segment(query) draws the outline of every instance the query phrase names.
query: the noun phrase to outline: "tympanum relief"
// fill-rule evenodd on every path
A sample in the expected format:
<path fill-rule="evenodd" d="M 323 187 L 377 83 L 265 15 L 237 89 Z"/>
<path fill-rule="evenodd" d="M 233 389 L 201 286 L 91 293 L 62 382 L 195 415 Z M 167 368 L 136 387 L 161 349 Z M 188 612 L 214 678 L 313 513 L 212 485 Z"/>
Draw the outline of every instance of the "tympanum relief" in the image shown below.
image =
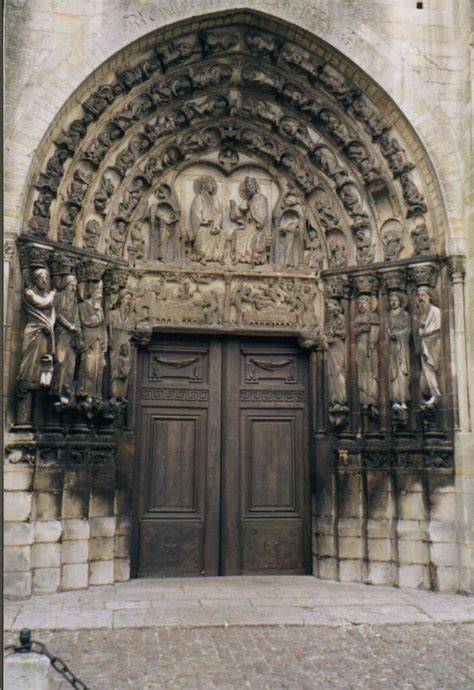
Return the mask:
<path fill-rule="evenodd" d="M 348 76 L 331 63 L 328 51 L 306 49 L 282 37 L 240 24 L 172 37 L 147 47 L 143 54 L 128 57 L 119 70 L 85 96 L 78 114 L 58 128 L 53 150 L 34 176 L 25 221 L 26 242 L 44 244 L 49 257 L 30 255 L 24 266 L 24 329 L 18 376 L 18 422 L 30 422 L 32 396 L 48 394 L 59 417 L 120 415 L 128 400 L 128 384 L 134 366 L 133 344 L 146 345 L 154 330 L 191 330 L 228 333 L 289 334 L 300 337 L 300 345 L 317 349 L 319 413 L 341 437 L 388 426 L 407 433 L 423 420 L 426 428 L 438 424 L 444 385 L 438 274 L 432 271 L 440 235 L 433 215 L 426 173 L 411 161 L 417 151 L 409 146 L 402 127 Z M 75 257 L 59 267 L 51 252 Z M 389 275 L 392 262 L 405 277 L 402 281 Z"/>

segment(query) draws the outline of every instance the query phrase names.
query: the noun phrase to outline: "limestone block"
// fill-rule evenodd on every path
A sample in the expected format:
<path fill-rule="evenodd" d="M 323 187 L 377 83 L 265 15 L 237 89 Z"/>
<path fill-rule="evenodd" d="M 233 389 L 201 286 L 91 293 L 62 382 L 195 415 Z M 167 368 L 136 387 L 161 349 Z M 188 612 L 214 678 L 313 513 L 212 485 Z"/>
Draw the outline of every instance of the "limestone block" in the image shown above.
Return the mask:
<path fill-rule="evenodd" d="M 367 533 L 369 538 L 380 539 L 380 538 L 389 539 L 392 535 L 394 531 L 394 522 L 390 520 L 379 520 L 369 519 L 367 522 Z"/>
<path fill-rule="evenodd" d="M 339 557 L 343 559 L 359 559 L 363 558 L 363 539 L 356 537 L 339 537 Z"/>
<path fill-rule="evenodd" d="M 438 492 L 431 495 L 431 505 L 430 516 L 432 520 L 435 520 L 451 522 L 456 520 L 456 495 L 454 491 L 448 492 Z"/>
<path fill-rule="evenodd" d="M 431 521 L 429 524 L 429 537 L 432 542 L 456 542 L 457 538 L 457 526 L 455 522 L 447 522 Z"/>
<path fill-rule="evenodd" d="M 31 491 L 33 484 L 33 466 L 23 464 L 13 465 L 5 465 L 4 478 L 4 491 Z"/>
<path fill-rule="evenodd" d="M 31 545 L 34 540 L 34 525 L 31 523 L 12 523 L 14 522 L 4 524 L 4 546 L 22 546 Z"/>
<path fill-rule="evenodd" d="M 399 565 L 399 586 L 402 587 L 416 588 L 429 589 L 429 578 L 428 567 L 421 565 Z"/>
<path fill-rule="evenodd" d="M 341 518 L 338 522 L 338 530 L 339 536 L 348 536 L 360 537 L 363 529 L 363 524 L 362 520 L 358 519 L 348 518 Z"/>
<path fill-rule="evenodd" d="M 424 498 L 422 492 L 402 492 L 399 497 L 398 506 L 399 514 L 400 518 L 410 520 L 423 520 L 426 516 L 426 512 Z"/>
<path fill-rule="evenodd" d="M 392 585 L 396 584 L 393 564 L 388 562 L 384 562 L 370 561 L 368 565 L 368 583 L 375 585 Z"/>
<path fill-rule="evenodd" d="M 129 517 L 121 516 L 116 518 L 116 535 L 125 535 L 131 533 L 131 521 Z"/>
<path fill-rule="evenodd" d="M 116 527 L 116 517 L 91 517 L 90 520 L 91 537 L 112 537 L 115 535 Z"/>
<path fill-rule="evenodd" d="M 106 561 L 114 558 L 114 538 L 94 538 L 90 540 L 90 548 L 89 557 L 91 561 Z"/>
<path fill-rule="evenodd" d="M 63 540 L 78 540 L 89 539 L 90 535 L 90 523 L 88 519 L 73 518 L 63 519 L 62 526 L 63 524 Z"/>
<path fill-rule="evenodd" d="M 32 587 L 33 593 L 49 593 L 58 591 L 60 583 L 60 567 L 53 567 L 51 568 L 38 568 L 33 570 Z"/>
<path fill-rule="evenodd" d="M 94 561 L 89 564 L 89 584 L 93 585 L 110 584 L 114 581 L 114 560 L 103 560 L 101 561 Z"/>
<path fill-rule="evenodd" d="M 444 566 L 459 566 L 459 546 L 455 543 L 435 543 L 431 545 L 430 554 L 431 561 L 437 565 Z"/>
<path fill-rule="evenodd" d="M 61 568 L 61 588 L 64 590 L 73 590 L 87 588 L 89 580 L 89 563 L 81 563 L 79 564 L 73 564 L 63 565 Z"/>
<path fill-rule="evenodd" d="M 343 494 L 340 491 L 339 498 L 339 515 L 344 518 L 357 518 L 362 516 L 362 494 L 359 492 L 347 492 Z"/>
<path fill-rule="evenodd" d="M 448 567 L 438 566 L 436 569 L 436 589 L 440 591 L 449 592 L 456 592 L 460 591 L 460 569 L 457 567 Z"/>
<path fill-rule="evenodd" d="M 50 662 L 46 657 L 31 653 L 29 654 L 16 654 L 8 655 L 4 660 L 4 684 L 5 690 L 46 690 L 50 689 L 49 676 Z"/>
<path fill-rule="evenodd" d="M 73 540 L 63 542 L 62 547 L 61 558 L 62 564 L 87 563 L 89 555 L 89 540 Z"/>
<path fill-rule="evenodd" d="M 395 502 L 392 493 L 378 493 L 376 494 L 369 494 L 368 499 L 368 516 L 374 520 L 380 520 L 389 519 L 393 517 L 395 513 Z"/>
<path fill-rule="evenodd" d="M 5 597 L 27 597 L 31 595 L 32 585 L 32 575 L 31 570 L 24 572 L 5 572 L 3 580 L 3 591 Z"/>
<path fill-rule="evenodd" d="M 332 535 L 334 530 L 334 526 L 336 521 L 333 516 L 318 516 L 316 522 L 316 528 L 317 534 L 328 535 Z"/>
<path fill-rule="evenodd" d="M 21 571 L 28 571 L 31 566 L 31 546 L 4 546 L 4 567 L 6 572 Z"/>
<path fill-rule="evenodd" d="M 32 548 L 32 568 L 47 568 L 58 567 L 60 566 L 61 544 L 57 543 L 42 543 L 38 544 L 34 544 Z"/>
<path fill-rule="evenodd" d="M 428 522 L 415 520 L 398 520 L 397 525 L 397 531 L 398 539 L 403 540 L 428 541 L 429 537 L 428 530 Z"/>
<path fill-rule="evenodd" d="M 414 473 L 405 473 L 397 475 L 397 482 L 398 490 L 402 493 L 411 493 L 409 492 L 422 493 L 423 491 L 423 487 L 418 472 Z"/>
<path fill-rule="evenodd" d="M 32 493 L 24 491 L 7 491 L 4 495 L 4 522 L 26 522 L 31 518 L 32 504 Z"/>
<path fill-rule="evenodd" d="M 392 561 L 392 547 L 390 539 L 377 539 L 369 538 L 368 541 L 368 557 L 370 561 Z"/>
<path fill-rule="evenodd" d="M 362 573 L 362 562 L 359 560 L 340 560 L 339 567 L 339 578 L 341 582 L 363 582 Z"/>
<path fill-rule="evenodd" d="M 128 558 L 130 554 L 130 536 L 128 535 L 115 536 L 114 553 L 114 558 Z"/>
<path fill-rule="evenodd" d="M 62 518 L 87 518 L 89 515 L 89 491 L 87 490 L 76 491 L 64 490 L 62 497 Z"/>
<path fill-rule="evenodd" d="M 326 556 L 335 557 L 336 555 L 336 545 L 335 540 L 332 536 L 324 535 L 319 535 L 317 539 L 317 555 L 320 557 L 328 557 Z"/>
<path fill-rule="evenodd" d="M 126 558 L 114 558 L 114 582 L 127 581 L 130 579 L 130 560 Z"/>
<path fill-rule="evenodd" d="M 35 543 L 42 543 L 57 542 L 60 540 L 62 533 L 62 526 L 61 521 L 43 521 L 35 523 Z"/>
<path fill-rule="evenodd" d="M 400 564 L 421 564 L 426 563 L 427 559 L 426 543 L 419 541 L 410 541 L 406 540 L 404 541 L 400 541 L 398 545 L 398 556 Z"/>
<path fill-rule="evenodd" d="M 338 576 L 338 563 L 337 559 L 333 558 L 319 558 L 314 566 L 314 571 L 319 573 L 319 577 L 322 579 L 335 580 Z"/>
<path fill-rule="evenodd" d="M 111 492 L 101 491 L 97 492 L 92 490 L 90 494 L 89 513 L 90 517 L 110 517 L 114 515 L 114 494 Z"/>
<path fill-rule="evenodd" d="M 38 521 L 48 521 L 59 520 L 61 517 L 61 507 L 62 493 L 59 491 L 41 491 L 34 494 L 34 519 Z"/>

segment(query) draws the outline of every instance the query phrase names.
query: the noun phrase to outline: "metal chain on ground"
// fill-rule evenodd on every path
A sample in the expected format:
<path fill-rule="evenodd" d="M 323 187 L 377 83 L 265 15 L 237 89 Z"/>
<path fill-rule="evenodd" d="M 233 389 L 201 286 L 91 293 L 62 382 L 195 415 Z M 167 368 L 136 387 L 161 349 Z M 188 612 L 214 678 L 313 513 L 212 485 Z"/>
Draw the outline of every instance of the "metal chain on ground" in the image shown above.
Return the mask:
<path fill-rule="evenodd" d="M 78 690 L 91 690 L 91 688 L 78 678 L 60 658 L 50 653 L 44 644 L 37 641 L 31 640 L 31 631 L 26 628 L 21 630 L 19 637 L 20 641 L 20 645 L 11 645 L 4 648 L 4 651 L 12 650 L 16 653 L 35 653 L 46 656 L 54 669 L 68 681 L 72 687 Z"/>

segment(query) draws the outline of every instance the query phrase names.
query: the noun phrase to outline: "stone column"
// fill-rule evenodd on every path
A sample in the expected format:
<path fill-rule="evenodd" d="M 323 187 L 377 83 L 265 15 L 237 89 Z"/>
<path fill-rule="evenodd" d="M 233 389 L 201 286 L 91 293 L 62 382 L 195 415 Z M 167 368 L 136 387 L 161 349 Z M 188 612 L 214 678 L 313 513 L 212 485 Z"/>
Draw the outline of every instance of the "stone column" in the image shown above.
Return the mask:
<path fill-rule="evenodd" d="M 3 310 L 4 326 L 6 326 L 7 320 L 8 297 L 8 293 L 10 274 L 10 269 L 14 253 L 14 239 L 5 239 L 3 244 L 4 286 L 4 291 L 3 296 L 4 300 L 3 305 Z"/>
<path fill-rule="evenodd" d="M 470 425 L 468 390 L 468 380 L 466 346 L 465 321 L 464 283 L 465 269 L 465 262 L 463 256 L 453 256 L 449 258 L 448 270 L 452 285 L 454 328 L 454 338 L 457 390 L 459 417 L 459 427 L 461 431 L 469 431 Z"/>

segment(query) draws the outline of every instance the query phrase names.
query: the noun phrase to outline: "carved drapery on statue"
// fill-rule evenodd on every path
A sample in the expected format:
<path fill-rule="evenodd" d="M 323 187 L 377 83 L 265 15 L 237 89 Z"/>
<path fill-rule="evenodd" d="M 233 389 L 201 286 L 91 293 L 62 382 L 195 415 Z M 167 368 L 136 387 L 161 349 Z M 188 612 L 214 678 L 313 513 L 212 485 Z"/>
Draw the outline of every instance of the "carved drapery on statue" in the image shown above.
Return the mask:
<path fill-rule="evenodd" d="M 313 41 L 312 52 L 285 37 L 231 20 L 230 25 L 144 42 L 141 54 L 127 57 L 120 70 L 84 96 L 81 113 L 63 124 L 63 133 L 55 138 L 54 151 L 36 172 L 28 199 L 25 242 L 73 256 L 75 267 L 53 272 L 53 307 L 37 305 L 37 317 L 28 306 L 26 289 L 37 299 L 46 299 L 45 287 L 25 281 L 25 334 L 18 388 L 53 378 L 50 391 L 57 410 L 65 415 L 77 409 L 95 420 L 125 407 L 133 357 L 129 343 L 145 344 L 154 330 L 186 330 L 291 335 L 317 351 L 319 407 L 339 440 L 350 437 L 355 445 L 363 434 L 404 434 L 405 442 L 422 442 L 417 430 L 441 434 L 443 412 L 439 403 L 445 392 L 437 271 L 431 270 L 443 245 L 430 179 L 408 132 L 391 113 L 385 114 L 350 69 L 338 70 L 330 49 Z M 32 334 L 40 318 L 52 319 L 52 307 L 58 314 L 48 342 L 45 328 L 34 343 Z M 108 272 L 130 271 L 129 279 L 109 281 Z M 392 264 L 405 279 L 388 275 Z"/>
<path fill-rule="evenodd" d="M 77 279 L 72 273 L 61 278 L 54 302 L 56 312 L 55 343 L 56 344 L 54 374 L 51 387 L 51 393 L 58 396 L 60 406 L 68 406 L 74 401 L 74 379 L 77 353 L 82 347 L 81 321 L 79 315 L 79 311 L 77 295 Z"/>

